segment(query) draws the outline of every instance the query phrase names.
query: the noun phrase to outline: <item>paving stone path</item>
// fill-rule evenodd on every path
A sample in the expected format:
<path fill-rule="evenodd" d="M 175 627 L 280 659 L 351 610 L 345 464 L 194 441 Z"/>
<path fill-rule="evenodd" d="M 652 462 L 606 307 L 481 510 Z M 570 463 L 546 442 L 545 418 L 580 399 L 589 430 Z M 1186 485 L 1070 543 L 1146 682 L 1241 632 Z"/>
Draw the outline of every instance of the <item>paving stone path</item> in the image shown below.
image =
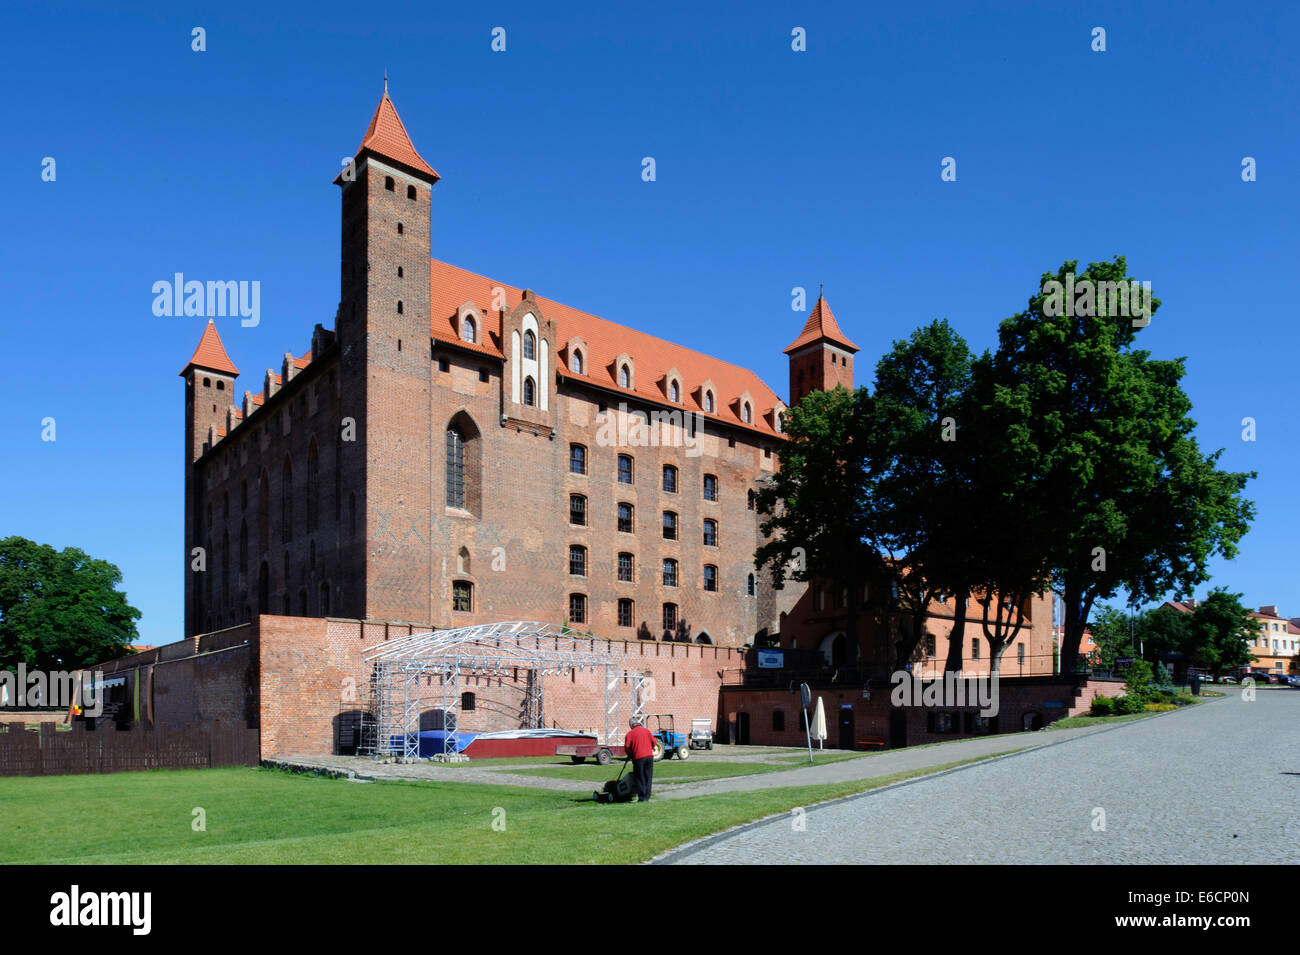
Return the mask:
<path fill-rule="evenodd" d="M 803 831 L 795 831 L 794 814 L 735 830 L 668 853 L 657 861 L 697 864 L 844 863 L 1118 864 L 1298 863 L 1300 855 L 1300 690 L 1258 690 L 1255 701 L 1242 700 L 1239 691 L 1194 707 L 1107 728 L 1028 734 L 928 748 L 948 761 L 970 743 L 998 744 L 1009 749 L 1020 739 L 1050 737 L 1070 740 L 1062 745 L 1040 746 L 1019 754 L 808 809 Z M 848 767 L 920 755 L 925 750 L 902 750 L 821 768 L 819 781 L 830 781 Z M 750 778 L 726 781 L 738 785 L 761 781 Z M 782 785 L 798 774 L 782 772 Z"/>

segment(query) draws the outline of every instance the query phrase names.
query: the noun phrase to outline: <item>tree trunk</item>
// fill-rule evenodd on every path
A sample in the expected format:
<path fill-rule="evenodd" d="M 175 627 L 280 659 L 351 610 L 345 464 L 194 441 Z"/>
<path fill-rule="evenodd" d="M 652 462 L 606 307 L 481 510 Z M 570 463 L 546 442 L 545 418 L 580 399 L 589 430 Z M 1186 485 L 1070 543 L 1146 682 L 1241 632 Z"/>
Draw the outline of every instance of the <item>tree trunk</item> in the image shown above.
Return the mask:
<path fill-rule="evenodd" d="M 959 672 L 963 669 L 965 629 L 967 614 L 967 603 L 970 591 L 969 587 L 964 587 L 955 597 L 957 603 L 954 615 L 953 629 L 950 633 L 948 650 L 943 672 Z"/>

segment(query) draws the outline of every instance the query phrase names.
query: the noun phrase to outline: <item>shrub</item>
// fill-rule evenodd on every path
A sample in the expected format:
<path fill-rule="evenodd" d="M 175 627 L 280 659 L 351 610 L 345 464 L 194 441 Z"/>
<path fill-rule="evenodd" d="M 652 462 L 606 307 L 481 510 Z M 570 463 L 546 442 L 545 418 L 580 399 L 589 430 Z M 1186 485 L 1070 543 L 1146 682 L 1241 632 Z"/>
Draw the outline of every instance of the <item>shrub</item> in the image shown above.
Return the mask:
<path fill-rule="evenodd" d="M 1104 696 L 1097 696 L 1092 700 L 1090 712 L 1093 716 L 1108 716 L 1114 714 L 1114 699 Z"/>
<path fill-rule="evenodd" d="M 1144 712 L 1145 701 L 1135 693 L 1130 693 L 1124 696 L 1116 698 L 1114 708 L 1115 715 L 1130 715 Z"/>

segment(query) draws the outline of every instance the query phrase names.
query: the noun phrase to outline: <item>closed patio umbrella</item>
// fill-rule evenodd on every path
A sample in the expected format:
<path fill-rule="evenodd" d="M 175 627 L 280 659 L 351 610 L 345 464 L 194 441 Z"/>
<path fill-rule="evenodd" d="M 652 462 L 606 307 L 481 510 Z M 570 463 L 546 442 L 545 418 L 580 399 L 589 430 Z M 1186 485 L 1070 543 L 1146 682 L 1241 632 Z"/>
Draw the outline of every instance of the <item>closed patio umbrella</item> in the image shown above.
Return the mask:
<path fill-rule="evenodd" d="M 822 697 L 818 697 L 811 732 L 813 737 L 819 741 L 819 749 L 823 748 L 822 743 L 827 737 L 826 719 L 824 706 Z"/>

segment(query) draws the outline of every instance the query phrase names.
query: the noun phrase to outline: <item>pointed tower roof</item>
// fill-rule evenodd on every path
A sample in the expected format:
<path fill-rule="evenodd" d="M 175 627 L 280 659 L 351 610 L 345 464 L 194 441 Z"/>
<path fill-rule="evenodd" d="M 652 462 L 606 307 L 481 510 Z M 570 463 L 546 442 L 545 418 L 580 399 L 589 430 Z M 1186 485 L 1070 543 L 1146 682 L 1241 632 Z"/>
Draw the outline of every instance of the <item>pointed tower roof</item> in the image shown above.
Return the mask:
<path fill-rule="evenodd" d="M 191 359 L 180 373 L 183 378 L 192 366 L 238 377 L 239 372 L 227 354 L 213 321 L 209 319 L 200 341 Z"/>
<path fill-rule="evenodd" d="M 840 346 L 851 352 L 855 352 L 860 349 L 846 337 L 838 325 L 825 298 L 822 294 L 817 301 L 800 335 L 783 352 L 788 354 L 807 345 L 824 340 Z"/>
<path fill-rule="evenodd" d="M 367 129 L 356 155 L 359 159 L 362 153 L 367 151 L 381 157 L 394 161 L 437 182 L 440 177 L 436 172 L 417 152 L 389 96 L 386 78 L 384 93 Z"/>

